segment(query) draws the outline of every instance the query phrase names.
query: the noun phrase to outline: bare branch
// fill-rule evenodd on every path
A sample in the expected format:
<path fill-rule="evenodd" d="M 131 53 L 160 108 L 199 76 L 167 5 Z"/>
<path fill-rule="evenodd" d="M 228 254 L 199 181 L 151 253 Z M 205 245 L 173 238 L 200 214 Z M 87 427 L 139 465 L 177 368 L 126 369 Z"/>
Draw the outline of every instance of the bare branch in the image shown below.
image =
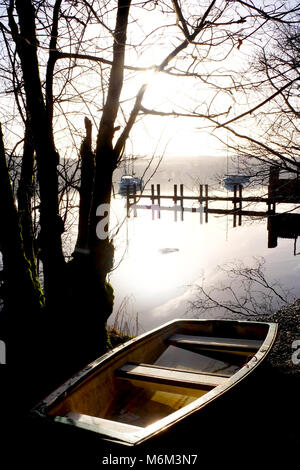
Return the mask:
<path fill-rule="evenodd" d="M 283 19 L 285 16 L 294 14 L 298 12 L 299 12 L 299 7 L 298 5 L 291 9 L 287 11 L 278 11 L 268 12 L 265 10 L 254 5 L 254 2 L 249 3 L 242 0 L 236 0 L 238 3 L 248 8 L 248 9 L 256 11 L 261 17 L 266 19 L 270 21 L 273 21 L 283 23 L 287 23 L 289 24 L 294 22 L 298 22 L 298 20 L 292 21 L 294 20 L 288 19 L 290 20 L 285 20 Z M 227 0 L 229 2 L 233 0 Z"/>
<path fill-rule="evenodd" d="M 212 119 L 216 119 L 216 118 L 227 114 L 227 111 L 223 112 L 224 113 L 212 114 L 207 114 L 194 112 L 186 113 L 181 113 L 173 111 L 167 112 L 159 111 L 155 110 L 151 110 L 142 106 L 140 108 L 140 112 L 145 113 L 143 114 L 150 115 L 168 117 L 172 116 L 175 117 L 182 117 L 197 118 Z"/>
<path fill-rule="evenodd" d="M 296 78 L 287 83 L 270 96 L 260 103 L 254 107 L 224 123 L 218 125 L 216 128 L 219 128 L 224 127 L 248 115 L 252 114 L 256 111 L 262 107 L 267 103 L 273 100 L 274 100 L 274 98 L 280 94 L 282 94 L 284 90 L 285 90 L 291 86 L 296 82 L 300 80 L 300 77 L 296 77 Z"/>
<path fill-rule="evenodd" d="M 99 57 L 87 54 L 74 53 L 70 53 L 59 51 L 57 53 L 57 59 L 62 59 L 67 58 L 71 59 L 86 60 L 97 62 L 112 66 L 113 62 L 113 61 L 109 60 Z M 156 67 L 152 66 L 146 67 L 142 67 L 130 66 L 125 64 L 124 69 L 133 71 L 142 72 L 148 71 L 153 69 Z"/>
<path fill-rule="evenodd" d="M 114 149 L 116 153 L 117 159 L 119 159 L 125 146 L 126 141 L 133 126 L 136 120 L 138 114 L 141 108 L 141 104 L 148 84 L 144 84 L 140 89 L 137 95 L 134 106 L 130 114 L 129 120 L 128 121 L 125 127 L 116 144 Z"/>
<path fill-rule="evenodd" d="M 182 29 L 184 34 L 187 40 L 188 39 L 189 41 L 190 35 L 190 34 L 185 20 L 180 7 L 177 0 L 172 0 L 172 3 L 179 23 L 181 23 Z"/>

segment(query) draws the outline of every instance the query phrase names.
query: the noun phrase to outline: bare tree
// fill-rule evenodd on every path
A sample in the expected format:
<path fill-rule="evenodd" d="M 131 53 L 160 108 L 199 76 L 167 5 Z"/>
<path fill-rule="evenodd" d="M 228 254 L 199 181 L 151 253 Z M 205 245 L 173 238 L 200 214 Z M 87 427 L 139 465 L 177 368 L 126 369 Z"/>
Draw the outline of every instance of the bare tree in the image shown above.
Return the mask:
<path fill-rule="evenodd" d="M 252 174 L 268 175 L 270 166 L 279 169 L 283 172 L 292 173 L 295 177 L 299 172 L 299 114 L 298 104 L 299 86 L 299 4 L 295 3 L 294 8 L 287 16 L 266 29 L 260 41 L 256 44 L 248 70 L 244 70 L 243 75 L 236 75 L 236 83 L 231 89 L 234 99 L 241 102 L 247 102 L 244 112 L 239 112 L 232 107 L 231 116 L 216 125 L 216 129 L 225 129 L 230 137 L 230 142 L 223 139 L 224 144 L 228 146 L 234 154 L 244 158 L 245 165 Z M 247 103 L 251 100 L 252 104 Z"/>

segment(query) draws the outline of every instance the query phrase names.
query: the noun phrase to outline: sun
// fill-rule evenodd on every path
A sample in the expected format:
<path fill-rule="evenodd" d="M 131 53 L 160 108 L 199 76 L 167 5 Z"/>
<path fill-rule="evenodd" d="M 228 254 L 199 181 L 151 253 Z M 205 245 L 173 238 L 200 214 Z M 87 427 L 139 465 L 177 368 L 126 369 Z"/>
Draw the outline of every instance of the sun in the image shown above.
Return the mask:
<path fill-rule="evenodd" d="M 152 70 L 145 73 L 145 83 L 147 84 L 147 88 L 143 102 L 144 106 L 151 109 L 157 109 L 157 111 L 168 112 L 174 111 L 174 106 L 180 102 L 184 97 L 184 89 L 182 81 L 177 77 L 175 77 L 163 72 L 159 72 Z"/>

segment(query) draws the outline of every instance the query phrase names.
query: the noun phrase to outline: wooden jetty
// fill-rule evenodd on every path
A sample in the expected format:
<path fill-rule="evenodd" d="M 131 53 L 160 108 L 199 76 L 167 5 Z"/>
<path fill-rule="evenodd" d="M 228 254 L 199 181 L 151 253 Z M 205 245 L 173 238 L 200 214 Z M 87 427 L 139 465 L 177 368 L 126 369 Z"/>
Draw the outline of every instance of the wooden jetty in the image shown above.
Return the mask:
<path fill-rule="evenodd" d="M 233 219 L 233 227 L 241 226 L 243 217 L 250 217 L 267 218 L 268 242 L 268 248 L 276 248 L 278 238 L 285 238 L 294 239 L 294 255 L 298 254 L 296 247 L 296 242 L 300 232 L 300 213 L 288 214 L 276 213 L 277 205 L 286 203 L 293 204 L 300 203 L 300 180 L 296 178 L 291 180 L 279 178 L 279 172 L 271 169 L 268 188 L 265 196 L 244 196 L 242 185 L 234 186 L 232 194 L 223 196 L 210 194 L 208 184 L 200 184 L 198 194 L 190 195 L 184 195 L 184 185 L 173 184 L 173 194 L 162 194 L 160 184 L 151 184 L 150 193 L 143 192 L 139 195 L 134 187 L 132 191 L 127 191 L 127 216 L 130 217 L 130 212 L 132 208 L 136 218 L 138 209 L 147 209 L 152 211 L 152 219 L 161 219 L 161 211 L 174 211 L 174 221 L 180 220 L 184 222 L 184 212 L 200 213 L 200 223 L 208 223 L 209 214 L 216 215 L 231 215 Z M 251 204 L 266 204 L 266 210 L 255 210 L 251 208 Z M 214 207 L 216 202 L 231 203 L 231 208 Z M 184 201 L 197 203 L 196 207 L 184 207 Z M 167 201 L 171 201 L 172 205 L 164 205 Z M 150 203 L 143 203 L 147 199 Z"/>
<path fill-rule="evenodd" d="M 166 210 L 174 211 L 174 217 L 177 222 L 178 212 L 182 221 L 184 220 L 184 212 L 200 212 L 201 217 L 200 221 L 202 224 L 204 214 L 205 223 L 208 223 L 208 214 L 233 215 L 233 226 L 242 225 L 242 216 L 255 217 L 267 217 L 272 214 L 275 214 L 276 206 L 276 201 L 274 197 L 248 196 L 243 196 L 243 189 L 241 185 L 235 186 L 232 195 L 218 196 L 209 193 L 209 189 L 207 184 L 199 184 L 199 193 L 194 195 L 184 195 L 184 184 L 174 184 L 173 189 L 173 194 L 161 194 L 160 184 L 152 184 L 150 193 L 137 194 L 136 189 L 127 192 L 127 215 L 129 218 L 131 208 L 133 208 L 136 216 L 136 209 L 152 209 L 152 214 L 156 213 L 158 218 L 160 218 L 161 211 Z M 244 203 L 248 205 L 251 203 L 263 203 L 267 205 L 267 210 L 261 211 L 242 208 Z M 229 209 L 219 208 L 213 207 L 209 204 L 213 202 L 231 202 L 233 206 Z M 199 203 L 199 207 L 184 207 L 184 201 L 194 201 Z M 168 200 L 172 201 L 174 206 L 163 206 L 161 203 Z M 139 203 L 144 199 L 151 200 L 151 205 L 143 204 Z"/>

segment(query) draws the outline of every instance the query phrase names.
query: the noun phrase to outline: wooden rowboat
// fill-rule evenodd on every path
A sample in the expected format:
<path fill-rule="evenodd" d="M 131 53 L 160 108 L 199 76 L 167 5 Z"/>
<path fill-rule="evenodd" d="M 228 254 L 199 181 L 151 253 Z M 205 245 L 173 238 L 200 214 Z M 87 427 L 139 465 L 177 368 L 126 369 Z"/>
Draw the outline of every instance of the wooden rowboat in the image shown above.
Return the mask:
<path fill-rule="evenodd" d="M 236 385 L 256 368 L 270 351 L 277 332 L 277 325 L 273 323 L 223 320 L 190 320 L 182 319 L 169 322 L 118 347 L 90 364 L 45 399 L 34 408 L 33 413 L 49 420 L 63 423 L 86 429 L 99 434 L 103 439 L 131 446 L 144 442 L 190 415 L 198 411 Z"/>

